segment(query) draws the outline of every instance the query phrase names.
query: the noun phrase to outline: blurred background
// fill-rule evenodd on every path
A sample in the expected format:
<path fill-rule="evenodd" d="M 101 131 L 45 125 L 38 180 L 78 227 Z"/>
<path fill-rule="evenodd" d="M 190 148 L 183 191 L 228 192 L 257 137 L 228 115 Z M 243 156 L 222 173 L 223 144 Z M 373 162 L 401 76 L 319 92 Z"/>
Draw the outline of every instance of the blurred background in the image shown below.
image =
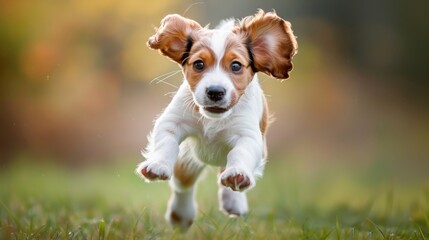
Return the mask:
<path fill-rule="evenodd" d="M 275 80 L 260 74 L 262 85 L 268 97 L 270 108 L 276 120 L 268 131 L 268 144 L 271 162 L 294 162 L 310 173 L 319 167 L 328 168 L 339 164 L 351 167 L 379 166 L 378 170 L 400 177 L 405 173 L 426 175 L 429 169 L 429 97 L 428 60 L 429 50 L 428 1 L 368 0 L 351 2 L 336 0 L 317 1 L 229 0 L 214 1 L 164 0 L 150 1 L 128 0 L 121 1 L 91 0 L 56 1 L 52 0 L 28 1 L 14 1 L 0 0 L 0 163 L 2 167 L 23 158 L 33 161 L 52 161 L 71 166 L 121 161 L 139 162 L 143 160 L 139 152 L 147 143 L 146 136 L 151 129 L 153 120 L 168 103 L 183 79 L 180 72 L 160 82 L 158 76 L 180 70 L 179 66 L 146 47 L 146 42 L 165 14 L 178 13 L 196 20 L 202 25 L 216 26 L 220 20 L 231 17 L 240 18 L 254 14 L 259 7 L 267 11 L 275 9 L 278 15 L 291 22 L 299 44 L 299 52 L 294 59 L 294 69 L 289 80 L 283 81 Z"/>

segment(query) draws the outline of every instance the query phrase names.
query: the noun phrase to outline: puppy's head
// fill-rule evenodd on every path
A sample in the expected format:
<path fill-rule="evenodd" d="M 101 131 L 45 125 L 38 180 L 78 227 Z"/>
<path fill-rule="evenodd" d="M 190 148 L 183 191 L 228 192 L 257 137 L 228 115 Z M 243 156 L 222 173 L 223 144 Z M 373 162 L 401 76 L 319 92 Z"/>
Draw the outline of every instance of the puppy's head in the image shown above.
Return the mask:
<path fill-rule="evenodd" d="M 263 72 L 278 79 L 285 79 L 289 77 L 289 73 L 292 69 L 292 58 L 297 50 L 297 43 L 293 34 L 290 23 L 280 18 L 273 12 L 265 13 L 260 9 L 257 14 L 245 18 L 237 22 L 233 20 L 225 21 L 215 29 L 208 29 L 208 27 L 202 27 L 196 22 L 176 14 L 167 16 L 161 21 L 161 25 L 153 36 L 148 40 L 148 46 L 153 49 L 157 49 L 164 55 L 181 65 L 196 105 L 203 116 L 210 118 L 223 118 L 229 115 L 230 111 L 237 103 L 256 72 Z"/>

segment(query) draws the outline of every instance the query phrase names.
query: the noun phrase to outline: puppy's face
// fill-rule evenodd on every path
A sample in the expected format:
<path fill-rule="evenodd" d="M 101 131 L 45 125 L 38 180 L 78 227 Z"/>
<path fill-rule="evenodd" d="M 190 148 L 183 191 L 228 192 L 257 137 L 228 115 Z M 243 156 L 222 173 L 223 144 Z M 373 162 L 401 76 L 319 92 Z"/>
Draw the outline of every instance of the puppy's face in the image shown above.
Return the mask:
<path fill-rule="evenodd" d="M 249 54 L 241 36 L 232 32 L 232 22 L 226 23 L 218 29 L 212 30 L 202 29 L 194 41 L 190 50 L 188 56 L 183 65 L 183 70 L 187 81 L 193 94 L 194 100 L 199 109 L 200 113 L 209 118 L 222 118 L 228 115 L 237 102 L 252 79 L 254 74 L 251 67 Z"/>
<path fill-rule="evenodd" d="M 148 46 L 154 49 L 159 49 L 161 53 L 182 65 L 184 75 L 192 93 L 196 106 L 202 115 L 208 118 L 215 119 L 223 118 L 229 115 L 232 109 L 237 103 L 256 72 L 261 71 L 275 77 L 284 79 L 288 77 L 288 73 L 292 68 L 291 60 L 297 49 L 297 45 L 289 23 L 280 18 L 274 13 L 266 13 L 259 11 L 256 15 L 245 18 L 237 24 L 233 21 L 224 22 L 221 26 L 216 29 L 202 28 L 199 24 L 192 20 L 184 18 L 178 15 L 169 15 L 161 21 L 161 25 L 156 34 L 149 39 Z"/>

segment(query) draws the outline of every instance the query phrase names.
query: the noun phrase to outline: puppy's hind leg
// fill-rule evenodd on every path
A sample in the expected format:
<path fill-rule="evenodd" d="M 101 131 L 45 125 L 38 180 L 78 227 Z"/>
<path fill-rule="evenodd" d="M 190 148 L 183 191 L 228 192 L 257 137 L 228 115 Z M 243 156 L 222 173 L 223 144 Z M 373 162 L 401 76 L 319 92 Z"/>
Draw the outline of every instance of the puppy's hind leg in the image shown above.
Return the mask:
<path fill-rule="evenodd" d="M 220 210 L 230 217 L 237 217 L 246 215 L 248 212 L 248 204 L 246 194 L 245 192 L 233 191 L 231 188 L 223 186 L 222 184 L 219 184 L 218 198 L 219 202 Z M 223 171 L 223 169 L 220 170 Z"/>
<path fill-rule="evenodd" d="M 197 206 L 195 199 L 195 184 L 204 167 L 205 166 L 201 163 L 192 159 L 182 158 L 175 163 L 173 176 L 169 183 L 172 191 L 165 217 L 168 223 L 174 227 L 178 228 L 183 232 L 188 230 L 196 216 Z"/>

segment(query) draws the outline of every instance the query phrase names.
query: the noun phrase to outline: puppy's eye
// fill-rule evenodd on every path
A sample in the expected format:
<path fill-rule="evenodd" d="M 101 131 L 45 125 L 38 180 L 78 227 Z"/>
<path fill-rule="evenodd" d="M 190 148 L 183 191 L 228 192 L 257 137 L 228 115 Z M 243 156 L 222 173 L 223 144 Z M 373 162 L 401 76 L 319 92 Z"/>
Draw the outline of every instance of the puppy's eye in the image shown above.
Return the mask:
<path fill-rule="evenodd" d="M 232 72 L 236 74 L 241 73 L 242 69 L 242 67 L 241 63 L 240 63 L 236 61 L 235 61 L 231 63 L 231 68 Z"/>
<path fill-rule="evenodd" d="M 205 66 L 203 61 L 202 60 L 198 60 L 193 63 L 193 67 L 196 72 L 200 72 L 204 70 Z"/>

